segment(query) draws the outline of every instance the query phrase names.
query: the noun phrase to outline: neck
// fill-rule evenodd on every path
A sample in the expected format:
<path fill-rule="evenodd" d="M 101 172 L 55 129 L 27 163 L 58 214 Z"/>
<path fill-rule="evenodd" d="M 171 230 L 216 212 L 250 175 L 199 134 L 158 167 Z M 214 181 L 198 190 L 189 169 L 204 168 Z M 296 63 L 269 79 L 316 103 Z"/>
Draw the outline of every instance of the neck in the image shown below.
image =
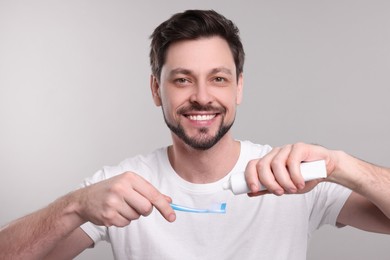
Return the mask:
<path fill-rule="evenodd" d="M 168 148 L 168 154 L 170 162 L 173 168 L 179 176 L 188 181 L 194 183 L 209 183 L 214 182 L 224 177 L 232 170 L 238 159 L 240 152 L 240 143 L 232 138 L 229 132 L 216 144 L 212 148 L 205 150 L 197 150 L 185 144 L 175 136 L 173 136 L 173 145 Z"/>

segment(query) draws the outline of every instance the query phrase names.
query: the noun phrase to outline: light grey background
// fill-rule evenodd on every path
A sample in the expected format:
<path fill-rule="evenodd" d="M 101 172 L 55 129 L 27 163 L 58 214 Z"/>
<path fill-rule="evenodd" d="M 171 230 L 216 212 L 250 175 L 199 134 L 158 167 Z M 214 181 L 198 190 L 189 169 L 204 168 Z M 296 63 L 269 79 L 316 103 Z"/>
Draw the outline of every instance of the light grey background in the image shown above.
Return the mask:
<path fill-rule="evenodd" d="M 1 208 L 0 225 L 40 208 L 73 189 L 84 179 L 105 165 L 114 165 L 127 157 L 140 153 L 146 153 L 156 148 L 170 143 L 170 135 L 163 122 L 160 109 L 153 106 L 149 89 L 148 38 L 155 26 L 176 12 L 192 8 L 217 10 L 236 22 L 240 29 L 246 52 L 244 103 L 240 106 L 234 130 L 236 138 L 276 146 L 299 141 L 318 143 L 333 149 L 342 149 L 356 156 L 381 165 L 390 165 L 389 111 L 390 61 L 390 4 L 387 0 L 359 1 L 350 0 L 330 1 L 171 1 L 26 1 L 0 0 L 0 163 L 1 175 L 0 204 Z M 366 233 L 349 228 L 338 230 L 326 227 L 315 234 L 309 248 L 308 259 L 388 259 L 390 238 L 383 235 Z M 95 250 L 88 250 L 76 259 L 112 259 L 110 248 L 106 243 L 100 243 Z"/>

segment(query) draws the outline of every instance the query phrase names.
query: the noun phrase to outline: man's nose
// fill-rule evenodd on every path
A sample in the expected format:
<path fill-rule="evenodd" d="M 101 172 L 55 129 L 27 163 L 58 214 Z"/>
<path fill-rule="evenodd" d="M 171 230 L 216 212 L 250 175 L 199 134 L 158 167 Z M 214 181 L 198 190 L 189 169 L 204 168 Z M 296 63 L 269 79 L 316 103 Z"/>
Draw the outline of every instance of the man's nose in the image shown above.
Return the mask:
<path fill-rule="evenodd" d="M 204 84 L 197 84 L 195 88 L 194 87 L 194 91 L 191 96 L 190 99 L 191 102 L 195 102 L 199 104 L 204 105 L 211 103 L 213 101 L 213 97 L 210 92 L 209 86 L 207 86 L 207 84 L 202 83 Z"/>

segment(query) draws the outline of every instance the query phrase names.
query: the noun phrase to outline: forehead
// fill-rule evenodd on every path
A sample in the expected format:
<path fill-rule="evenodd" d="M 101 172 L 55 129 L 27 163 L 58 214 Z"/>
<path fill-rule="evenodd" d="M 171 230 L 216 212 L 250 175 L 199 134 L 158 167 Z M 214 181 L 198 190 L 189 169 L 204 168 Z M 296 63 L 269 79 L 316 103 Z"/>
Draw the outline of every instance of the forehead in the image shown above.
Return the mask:
<path fill-rule="evenodd" d="M 223 67 L 230 69 L 235 74 L 235 65 L 233 55 L 227 42 L 223 38 L 216 36 L 213 37 L 203 38 L 192 40 L 185 40 L 172 43 L 167 50 L 166 55 L 165 62 L 162 68 L 163 72 L 167 70 L 170 71 L 179 68 L 184 68 L 193 71 L 201 72 L 207 70 Z"/>

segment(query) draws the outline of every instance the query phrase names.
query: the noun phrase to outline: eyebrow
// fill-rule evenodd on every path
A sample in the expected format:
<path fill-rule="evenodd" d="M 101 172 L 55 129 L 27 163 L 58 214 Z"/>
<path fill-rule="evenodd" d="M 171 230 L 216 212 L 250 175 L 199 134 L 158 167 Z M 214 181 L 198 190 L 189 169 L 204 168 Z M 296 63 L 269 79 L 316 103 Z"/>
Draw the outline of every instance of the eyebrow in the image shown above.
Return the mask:
<path fill-rule="evenodd" d="M 183 68 L 177 68 L 172 70 L 169 73 L 170 76 L 173 76 L 179 74 L 190 75 L 194 73 L 191 70 Z M 233 75 L 232 71 L 230 69 L 223 67 L 219 67 L 212 69 L 209 74 L 213 74 L 221 72 L 229 75 Z"/>
<path fill-rule="evenodd" d="M 223 67 L 220 67 L 213 69 L 210 74 L 213 74 L 221 72 L 226 74 L 233 75 L 232 71 L 230 69 Z"/>
<path fill-rule="evenodd" d="M 169 72 L 169 76 L 173 76 L 179 74 L 189 75 L 192 74 L 191 70 L 186 69 L 182 68 L 177 68 L 175 69 L 174 69 Z"/>

